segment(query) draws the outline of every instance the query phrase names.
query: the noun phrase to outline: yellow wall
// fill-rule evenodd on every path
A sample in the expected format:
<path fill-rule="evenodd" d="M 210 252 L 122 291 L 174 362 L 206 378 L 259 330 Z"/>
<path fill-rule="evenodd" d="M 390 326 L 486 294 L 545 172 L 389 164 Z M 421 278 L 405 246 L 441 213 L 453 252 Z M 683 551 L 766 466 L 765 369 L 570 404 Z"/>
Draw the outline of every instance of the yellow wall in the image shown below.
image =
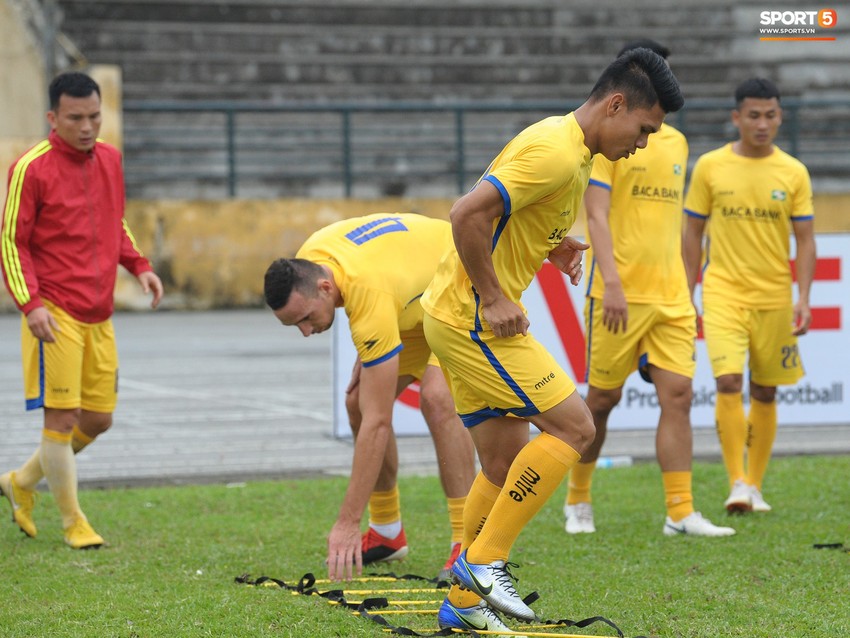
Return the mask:
<path fill-rule="evenodd" d="M 3 178 L 0 182 L 0 195 L 5 201 L 6 171 L 10 164 L 28 148 L 44 136 L 46 129 L 45 113 L 47 109 L 46 86 L 45 76 L 37 41 L 21 21 L 19 12 L 11 3 L 0 0 L 0 114 L 0 174 Z"/>
<path fill-rule="evenodd" d="M 377 212 L 416 212 L 446 220 L 453 199 L 318 200 L 310 199 L 287 200 L 153 201 L 128 201 L 126 216 L 141 248 L 152 261 L 166 285 L 165 308 L 205 308 L 262 305 L 262 276 L 269 263 L 279 257 L 292 257 L 307 237 L 318 228 L 340 219 Z M 817 232 L 850 232 L 850 194 L 817 196 L 815 201 Z M 144 308 L 149 301 L 139 291 L 137 282 L 122 269 L 116 292 L 116 303 L 119 308 Z M 573 231 L 573 235 L 584 235 L 584 219 L 581 215 Z M 0 309 L 12 310 L 11 301 L 6 294 L 0 301 Z"/>
<path fill-rule="evenodd" d="M 262 304 L 262 276 L 269 263 L 279 257 L 292 257 L 307 237 L 318 228 L 340 219 L 377 212 L 415 212 L 447 220 L 452 199 L 329 200 L 295 199 L 290 200 L 154 201 L 128 201 L 126 216 L 140 246 L 165 282 L 167 296 L 163 307 L 187 308 L 239 307 Z M 850 194 L 816 196 L 816 232 L 850 232 Z M 116 303 L 119 308 L 144 308 L 149 301 L 139 292 L 137 282 L 122 269 L 116 293 Z M 584 235 L 584 219 L 581 215 L 573 231 L 573 235 Z M 0 309 L 13 309 L 8 295 L 0 300 Z"/>

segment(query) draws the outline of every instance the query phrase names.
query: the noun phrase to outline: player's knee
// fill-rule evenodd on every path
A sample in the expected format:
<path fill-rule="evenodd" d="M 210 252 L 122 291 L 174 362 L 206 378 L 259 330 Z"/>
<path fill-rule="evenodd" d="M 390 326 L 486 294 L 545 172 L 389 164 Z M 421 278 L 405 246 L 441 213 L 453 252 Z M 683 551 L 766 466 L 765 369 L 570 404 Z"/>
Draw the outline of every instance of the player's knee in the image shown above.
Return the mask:
<path fill-rule="evenodd" d="M 420 409 L 430 428 L 434 424 L 441 424 L 450 421 L 456 413 L 453 401 L 450 393 L 444 384 L 422 384 L 420 387 Z"/>
<path fill-rule="evenodd" d="M 588 391 L 586 403 L 594 418 L 606 418 L 613 409 L 620 402 L 622 394 L 622 388 L 608 389 L 601 389 L 591 386 Z"/>
<path fill-rule="evenodd" d="M 82 411 L 79 418 L 79 426 L 83 433 L 93 438 L 95 438 L 110 429 L 113 422 L 113 418 L 111 413 L 105 413 Z"/>
<path fill-rule="evenodd" d="M 589 447 L 594 442 L 596 435 L 596 429 L 592 417 L 579 421 L 574 429 L 574 435 L 577 445 L 577 450 L 581 453 Z"/>
<path fill-rule="evenodd" d="M 739 393 L 742 391 L 743 383 L 743 376 L 738 374 L 731 374 L 727 375 L 722 375 L 716 378 L 717 391 L 721 393 Z"/>
<path fill-rule="evenodd" d="M 44 415 L 45 428 L 52 431 L 67 434 L 73 432 L 73 427 L 80 422 L 81 411 L 79 408 L 73 409 L 64 409 L 46 408 Z"/>
<path fill-rule="evenodd" d="M 357 432 L 360 426 L 362 416 L 359 404 L 359 392 L 351 392 L 345 395 L 345 407 L 348 417 L 349 423 L 353 432 Z"/>
<path fill-rule="evenodd" d="M 751 383 L 750 392 L 752 398 L 762 403 L 771 403 L 775 401 L 776 387 L 761 386 L 756 384 Z"/>

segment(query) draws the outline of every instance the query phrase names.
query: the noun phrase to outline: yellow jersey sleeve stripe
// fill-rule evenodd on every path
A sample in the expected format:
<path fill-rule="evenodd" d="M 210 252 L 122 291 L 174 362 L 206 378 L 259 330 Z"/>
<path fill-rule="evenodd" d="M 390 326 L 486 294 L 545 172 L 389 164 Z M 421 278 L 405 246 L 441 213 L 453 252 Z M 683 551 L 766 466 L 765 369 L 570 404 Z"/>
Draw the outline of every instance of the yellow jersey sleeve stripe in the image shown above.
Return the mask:
<path fill-rule="evenodd" d="M 611 184 L 595 179 L 591 178 L 587 184 L 600 187 L 609 191 L 613 190 Z"/>
<path fill-rule="evenodd" d="M 127 223 L 126 219 L 122 219 L 122 223 L 124 231 L 130 240 L 131 244 L 136 251 L 140 256 L 144 256 L 138 245 L 134 236 Z"/>
<path fill-rule="evenodd" d="M 16 243 L 16 228 L 20 207 L 21 193 L 26 172 L 30 164 L 36 159 L 51 150 L 52 146 L 49 141 L 45 140 L 28 151 L 16 164 L 9 183 L 9 190 L 4 211 L 0 252 L 2 253 L 2 261 L 11 292 L 17 303 L 22 307 L 32 299 L 26 284 L 21 265 L 19 252 Z"/>

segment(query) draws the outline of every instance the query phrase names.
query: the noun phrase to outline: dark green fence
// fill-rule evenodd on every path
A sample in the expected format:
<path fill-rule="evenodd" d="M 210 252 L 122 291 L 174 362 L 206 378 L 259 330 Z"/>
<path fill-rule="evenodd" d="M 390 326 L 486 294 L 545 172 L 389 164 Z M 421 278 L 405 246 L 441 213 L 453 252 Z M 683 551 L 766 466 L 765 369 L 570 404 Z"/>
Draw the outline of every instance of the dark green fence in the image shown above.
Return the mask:
<path fill-rule="evenodd" d="M 326 196 L 330 197 L 415 196 L 453 196 L 468 189 L 505 143 L 523 127 L 546 116 L 567 113 L 578 104 L 545 102 L 500 104 L 435 104 L 427 103 L 268 105 L 236 103 L 179 103 L 127 102 L 124 106 L 124 133 L 128 196 L 140 198 L 177 197 L 193 198 Z M 807 164 L 814 178 L 824 183 L 845 179 L 850 169 L 850 101 L 807 101 L 784 99 L 784 120 L 778 144 Z M 692 162 L 702 153 L 736 137 L 729 115 L 732 104 L 727 100 L 694 100 L 667 120 L 688 136 Z"/>

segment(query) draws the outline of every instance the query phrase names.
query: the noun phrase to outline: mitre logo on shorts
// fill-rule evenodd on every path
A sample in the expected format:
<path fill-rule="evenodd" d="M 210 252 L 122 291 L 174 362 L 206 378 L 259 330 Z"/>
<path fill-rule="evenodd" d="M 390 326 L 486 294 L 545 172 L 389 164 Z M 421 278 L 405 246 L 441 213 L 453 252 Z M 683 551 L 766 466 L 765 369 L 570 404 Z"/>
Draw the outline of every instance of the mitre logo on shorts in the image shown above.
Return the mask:
<path fill-rule="evenodd" d="M 540 389 L 551 381 L 555 378 L 555 373 L 556 372 L 552 371 L 535 384 L 534 388 L 536 390 Z"/>
<path fill-rule="evenodd" d="M 526 467 L 519 479 L 514 484 L 515 489 L 509 490 L 509 495 L 517 502 L 522 502 L 527 495 L 531 494 L 537 496 L 533 488 L 541 479 L 540 475 L 530 467 Z"/>

